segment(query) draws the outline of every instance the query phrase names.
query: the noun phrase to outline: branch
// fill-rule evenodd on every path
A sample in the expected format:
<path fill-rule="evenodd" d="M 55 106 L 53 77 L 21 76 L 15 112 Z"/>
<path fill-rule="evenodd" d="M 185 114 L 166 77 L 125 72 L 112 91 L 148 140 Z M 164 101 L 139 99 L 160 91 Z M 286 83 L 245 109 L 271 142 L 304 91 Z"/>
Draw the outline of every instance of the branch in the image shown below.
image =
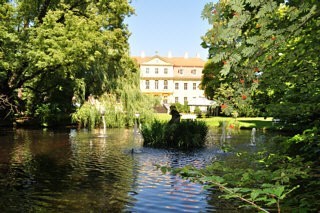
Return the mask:
<path fill-rule="evenodd" d="M 39 22 L 42 23 L 43 23 L 43 18 L 46 16 L 48 8 L 51 2 L 51 0 L 45 0 L 40 10 L 38 17 Z"/>
<path fill-rule="evenodd" d="M 220 190 L 224 190 L 226 192 L 230 194 L 232 194 L 236 197 L 245 202 L 248 203 L 259 210 L 264 212 L 269 213 L 269 211 L 268 211 L 263 208 L 259 206 L 255 203 L 254 202 L 247 199 L 235 193 L 231 190 L 218 182 L 211 181 L 214 185 L 218 186 Z"/>
<path fill-rule="evenodd" d="M 9 110 L 6 116 L 5 115 L 5 119 L 9 114 L 16 112 L 14 111 L 17 111 L 17 107 L 15 106 L 11 103 L 10 103 L 9 99 L 6 95 L 2 94 L 0 94 L 0 109 L 9 109 Z"/>

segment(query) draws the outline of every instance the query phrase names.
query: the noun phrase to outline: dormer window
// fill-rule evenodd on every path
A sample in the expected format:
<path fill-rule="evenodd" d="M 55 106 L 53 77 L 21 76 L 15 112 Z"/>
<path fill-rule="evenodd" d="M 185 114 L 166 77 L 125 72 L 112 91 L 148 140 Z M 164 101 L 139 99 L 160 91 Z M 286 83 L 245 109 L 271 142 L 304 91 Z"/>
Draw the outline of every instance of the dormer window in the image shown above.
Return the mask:
<path fill-rule="evenodd" d="M 183 69 L 178 69 L 178 73 L 182 75 L 183 73 Z"/>
<path fill-rule="evenodd" d="M 196 75 L 196 69 L 192 69 L 191 72 L 191 74 Z"/>

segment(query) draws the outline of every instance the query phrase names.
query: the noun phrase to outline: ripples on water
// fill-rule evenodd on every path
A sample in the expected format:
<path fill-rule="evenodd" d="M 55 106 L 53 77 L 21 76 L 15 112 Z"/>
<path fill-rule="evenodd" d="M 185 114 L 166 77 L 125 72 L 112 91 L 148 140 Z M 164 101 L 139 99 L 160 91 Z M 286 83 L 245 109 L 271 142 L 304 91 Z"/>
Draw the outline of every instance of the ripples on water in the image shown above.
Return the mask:
<path fill-rule="evenodd" d="M 211 145 L 204 149 L 188 153 L 162 149 L 142 148 L 141 135 L 133 134 L 132 129 L 116 129 L 108 130 L 106 138 L 98 132 L 96 133 L 72 130 L 67 132 L 60 131 L 24 130 L 18 129 L 14 131 L 2 131 L 0 135 L 0 212 L 7 212 L 210 212 L 219 211 L 217 203 L 212 203 L 210 191 L 203 190 L 202 186 L 169 174 L 164 174 L 154 166 L 158 164 L 173 167 L 180 167 L 191 164 L 199 168 L 204 166 L 214 160 L 219 153 L 217 147 L 213 145 L 218 141 L 219 136 L 210 135 Z M 245 141 L 250 133 L 245 134 Z"/>

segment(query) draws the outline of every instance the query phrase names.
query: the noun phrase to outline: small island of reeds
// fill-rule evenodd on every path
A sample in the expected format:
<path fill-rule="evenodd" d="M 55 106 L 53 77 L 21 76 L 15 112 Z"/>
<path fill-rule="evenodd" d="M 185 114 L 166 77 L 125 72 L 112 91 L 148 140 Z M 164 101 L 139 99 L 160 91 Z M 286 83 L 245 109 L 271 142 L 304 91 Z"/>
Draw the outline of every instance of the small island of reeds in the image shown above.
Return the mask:
<path fill-rule="evenodd" d="M 204 146 L 206 141 L 206 137 L 208 132 L 208 127 L 205 122 L 201 121 L 183 121 L 176 123 L 170 123 L 156 120 L 149 125 L 143 126 L 141 132 L 144 139 L 143 145 L 148 147 L 161 148 L 171 148 L 183 150 L 188 150 L 196 148 L 200 148 Z"/>

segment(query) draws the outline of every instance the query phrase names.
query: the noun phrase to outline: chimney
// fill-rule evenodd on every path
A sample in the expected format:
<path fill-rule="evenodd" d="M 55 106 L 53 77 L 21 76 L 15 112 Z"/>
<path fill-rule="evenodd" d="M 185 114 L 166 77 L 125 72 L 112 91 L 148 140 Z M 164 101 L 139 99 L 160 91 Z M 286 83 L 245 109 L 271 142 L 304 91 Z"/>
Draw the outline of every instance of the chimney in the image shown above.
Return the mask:
<path fill-rule="evenodd" d="M 184 58 L 187 59 L 188 59 L 188 52 L 185 52 Z"/>
<path fill-rule="evenodd" d="M 141 53 L 141 58 L 145 58 L 145 52 L 143 50 Z"/>
<path fill-rule="evenodd" d="M 168 58 L 172 58 L 172 52 L 170 50 L 168 53 Z"/>

